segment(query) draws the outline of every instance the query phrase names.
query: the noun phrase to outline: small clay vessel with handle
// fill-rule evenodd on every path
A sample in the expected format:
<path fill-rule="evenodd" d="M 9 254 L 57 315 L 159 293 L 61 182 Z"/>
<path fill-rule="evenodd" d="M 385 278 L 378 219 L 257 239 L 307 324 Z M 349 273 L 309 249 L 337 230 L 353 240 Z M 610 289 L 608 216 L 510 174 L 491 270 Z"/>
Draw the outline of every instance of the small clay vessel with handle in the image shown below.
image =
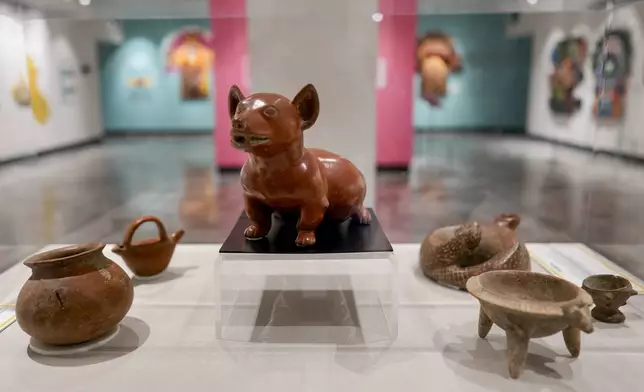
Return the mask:
<path fill-rule="evenodd" d="M 150 278 L 155 277 L 165 271 L 169 264 L 176 246 L 185 233 L 182 228 L 169 237 L 163 224 L 158 218 L 151 216 L 143 216 L 131 223 L 126 232 L 124 239 L 123 244 L 114 246 L 112 250 L 116 254 L 120 255 L 128 267 L 137 277 L 144 278 Z M 159 239 L 147 239 L 137 243 L 132 243 L 133 236 L 138 228 L 146 222 L 152 222 L 156 224 L 159 232 Z"/>
<path fill-rule="evenodd" d="M 582 284 L 582 288 L 592 296 L 595 305 L 591 313 L 594 318 L 605 323 L 621 323 L 625 321 L 625 315 L 618 309 L 625 305 L 630 297 L 639 294 L 633 288 L 629 280 L 620 276 L 603 274 L 590 276 L 585 279 Z"/>

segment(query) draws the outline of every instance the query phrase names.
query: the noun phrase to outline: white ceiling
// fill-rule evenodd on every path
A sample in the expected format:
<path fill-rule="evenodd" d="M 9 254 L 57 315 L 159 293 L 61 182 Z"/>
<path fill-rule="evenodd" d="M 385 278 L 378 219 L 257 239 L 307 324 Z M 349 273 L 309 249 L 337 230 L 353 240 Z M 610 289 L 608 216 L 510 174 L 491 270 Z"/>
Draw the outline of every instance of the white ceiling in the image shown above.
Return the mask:
<path fill-rule="evenodd" d="M 43 13 L 49 17 L 58 17 L 80 19 L 144 19 L 167 18 L 208 18 L 208 0 L 92 0 L 89 6 L 81 6 L 77 0 L 18 0 L 19 2 Z"/>
<path fill-rule="evenodd" d="M 78 4 L 78 0 L 11 0 L 11 2 L 20 2 L 42 12 L 49 17 L 59 17 L 79 19 L 105 19 L 202 18 L 208 18 L 208 0 L 93 0 L 89 6 L 82 6 Z M 532 5 L 526 0 L 418 0 L 420 14 L 455 13 L 470 13 L 557 12 L 587 10 L 597 3 L 604 0 L 537 0 L 536 4 Z M 257 17 L 272 17 L 299 16 L 299 7 L 295 6 L 289 9 L 265 7 L 261 8 L 271 10 L 269 15 L 250 15 Z M 240 17 L 244 15 L 222 14 L 218 18 Z M 395 7 L 387 13 L 401 14 L 403 11 Z M 337 12 L 349 12 L 351 6 Z M 633 0 L 616 0 L 620 2 Z M 348 2 L 361 0 L 345 0 Z M 295 5 L 299 0 L 293 0 Z M 268 2 L 272 0 L 261 0 Z"/>

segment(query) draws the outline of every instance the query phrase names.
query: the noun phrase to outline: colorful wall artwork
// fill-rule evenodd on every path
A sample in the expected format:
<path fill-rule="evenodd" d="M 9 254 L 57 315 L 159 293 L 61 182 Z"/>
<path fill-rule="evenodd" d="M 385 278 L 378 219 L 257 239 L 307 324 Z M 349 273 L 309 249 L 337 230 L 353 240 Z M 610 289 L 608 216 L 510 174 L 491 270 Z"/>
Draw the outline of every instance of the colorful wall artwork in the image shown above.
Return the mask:
<path fill-rule="evenodd" d="M 208 99 L 210 95 L 210 75 L 214 59 L 214 54 L 210 46 L 210 38 L 208 33 L 205 29 L 189 27 L 181 30 L 170 39 L 167 51 L 166 64 L 167 71 L 172 72 L 179 72 L 181 80 L 181 98 L 186 101 Z"/>
<path fill-rule="evenodd" d="M 210 32 L 212 22 L 208 19 L 150 19 L 142 20 L 132 19 L 122 21 L 123 41 L 117 45 L 101 42 L 98 47 L 100 63 L 98 75 L 100 75 L 104 128 L 107 132 L 124 133 L 195 133 L 212 134 L 216 117 L 214 109 L 216 102 L 216 77 L 211 67 L 198 76 L 197 89 L 187 90 L 184 76 L 178 66 L 181 65 L 181 50 L 175 52 L 176 56 L 169 56 L 170 49 L 181 43 L 185 32 L 196 32 L 205 37 L 215 37 Z M 204 59 L 203 50 L 197 49 L 195 54 L 196 60 Z M 185 100 L 183 96 L 194 96 L 206 98 Z M 212 51 L 209 60 L 213 64 Z M 204 42 L 199 37 L 197 42 Z M 208 87 L 202 86 L 205 81 Z"/>
<path fill-rule="evenodd" d="M 608 30 L 597 43 L 593 57 L 593 67 L 596 78 L 595 98 L 593 109 L 594 115 L 598 118 L 609 118 L 616 119 L 623 118 L 625 108 L 627 89 L 627 84 L 631 69 L 632 46 L 630 34 L 627 30 Z"/>
<path fill-rule="evenodd" d="M 533 42 L 531 36 L 514 36 L 507 33 L 509 14 L 438 14 L 417 16 L 416 37 L 415 46 L 429 32 L 439 32 L 448 37 L 455 52 L 463 65 L 463 72 L 450 73 L 446 81 L 446 94 L 439 98 L 440 106 L 432 106 L 424 97 L 423 75 L 420 71 L 413 75 L 412 93 L 413 125 L 417 132 L 449 132 L 476 131 L 487 132 L 501 129 L 505 132 L 525 132 L 525 127 L 529 86 L 532 64 L 531 58 Z M 444 47 L 450 56 L 451 49 Z"/>
<path fill-rule="evenodd" d="M 574 89 L 580 84 L 583 79 L 583 73 L 584 63 L 587 53 L 587 42 L 582 38 L 566 38 L 558 43 L 552 53 L 552 62 L 554 66 L 553 72 L 550 76 L 551 96 L 549 102 L 551 110 L 556 113 L 563 113 L 568 114 L 573 113 L 581 108 L 581 100 L 574 96 Z"/>
<path fill-rule="evenodd" d="M 422 83 L 421 88 L 422 97 L 432 106 L 440 106 L 440 100 L 447 94 L 447 82 L 450 74 L 461 69 L 461 62 L 460 58 L 457 54 L 451 38 L 442 32 L 427 32 L 419 41 L 416 49 L 417 65 L 417 69 L 421 76 Z"/>
<path fill-rule="evenodd" d="M 50 107 L 46 98 L 39 87 L 38 73 L 38 69 L 33 59 L 28 55 L 26 59 L 27 67 L 27 80 L 21 75 L 12 89 L 12 95 L 14 100 L 19 106 L 30 107 L 32 111 L 34 119 L 40 124 L 44 124 L 50 119 Z"/>

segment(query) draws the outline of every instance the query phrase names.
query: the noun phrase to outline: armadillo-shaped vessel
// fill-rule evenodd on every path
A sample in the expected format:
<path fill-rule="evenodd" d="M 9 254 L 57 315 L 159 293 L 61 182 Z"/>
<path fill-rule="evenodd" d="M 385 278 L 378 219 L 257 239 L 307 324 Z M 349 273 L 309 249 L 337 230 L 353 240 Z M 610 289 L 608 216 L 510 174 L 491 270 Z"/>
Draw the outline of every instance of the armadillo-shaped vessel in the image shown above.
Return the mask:
<path fill-rule="evenodd" d="M 469 222 L 459 226 L 453 226 L 441 228 L 431 233 L 421 244 L 420 257 L 421 269 L 426 276 L 442 284 L 464 289 L 468 279 L 484 272 L 496 270 L 530 270 L 530 260 L 527 250 L 517 237 L 515 230 L 520 222 L 520 217 L 515 214 L 500 214 L 492 224 L 480 224 L 476 222 Z"/>

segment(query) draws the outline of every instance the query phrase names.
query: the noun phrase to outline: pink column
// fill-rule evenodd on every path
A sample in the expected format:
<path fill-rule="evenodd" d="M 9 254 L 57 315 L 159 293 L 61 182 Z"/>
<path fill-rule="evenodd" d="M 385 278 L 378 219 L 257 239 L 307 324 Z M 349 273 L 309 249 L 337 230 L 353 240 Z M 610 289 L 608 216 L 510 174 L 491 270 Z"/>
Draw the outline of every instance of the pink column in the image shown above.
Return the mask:
<path fill-rule="evenodd" d="M 378 88 L 376 100 L 377 116 L 376 120 L 377 136 L 377 146 L 376 155 L 378 167 L 407 167 L 411 161 L 413 145 L 413 119 L 412 103 L 413 87 L 412 83 L 415 70 L 415 58 L 417 15 L 417 0 L 380 0 L 379 7 L 384 19 L 379 24 L 379 61 L 386 63 L 386 86 Z"/>
<path fill-rule="evenodd" d="M 228 92 L 231 85 L 236 84 L 245 92 L 247 91 L 247 81 L 245 63 L 247 52 L 246 0 L 210 0 L 210 8 L 211 28 L 213 35 L 212 45 L 215 52 L 215 62 L 214 69 L 216 88 L 215 104 L 216 122 L 213 132 L 214 147 L 216 165 L 220 168 L 238 168 L 242 166 L 245 160 L 245 154 L 231 147 L 229 139 L 230 122 L 228 112 Z"/>

